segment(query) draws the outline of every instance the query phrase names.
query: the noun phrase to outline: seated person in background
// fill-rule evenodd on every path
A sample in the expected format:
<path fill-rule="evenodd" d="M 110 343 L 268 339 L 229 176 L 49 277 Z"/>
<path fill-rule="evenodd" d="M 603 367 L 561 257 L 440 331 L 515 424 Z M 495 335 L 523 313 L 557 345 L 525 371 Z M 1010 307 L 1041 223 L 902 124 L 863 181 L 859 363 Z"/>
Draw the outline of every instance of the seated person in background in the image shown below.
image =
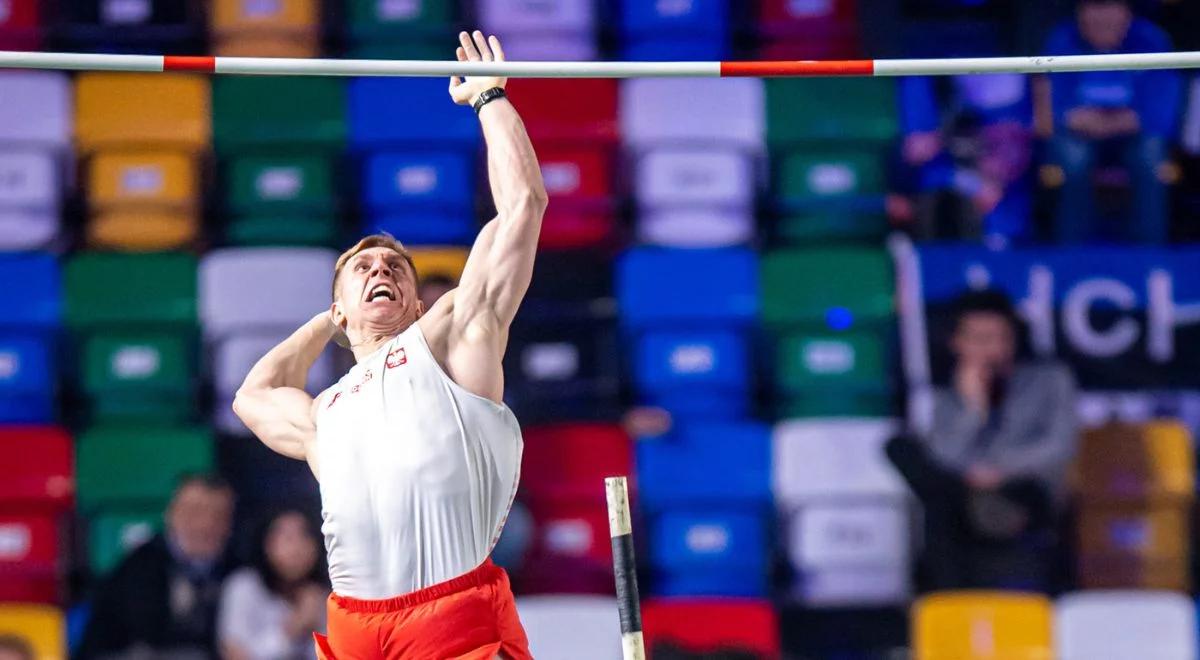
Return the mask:
<path fill-rule="evenodd" d="M 232 488 L 223 478 L 213 475 L 189 475 L 180 480 L 165 516 L 166 531 L 130 553 L 98 588 L 78 658 L 168 657 L 174 659 L 214 657 L 216 612 L 223 580 L 227 576 L 226 546 L 231 533 L 234 498 Z"/>
<path fill-rule="evenodd" d="M 0 634 L 0 660 L 36 660 L 33 650 L 29 643 L 23 638 L 16 635 L 8 634 Z"/>
<path fill-rule="evenodd" d="M 906 198 L 892 198 L 890 208 L 894 219 L 902 223 L 912 222 L 913 232 L 920 239 L 976 239 L 984 237 L 1006 243 L 1027 237 L 1031 210 L 1032 103 L 1028 78 L 1016 73 L 945 78 L 913 77 L 900 80 L 901 118 L 904 132 L 899 175 L 899 193 L 912 195 L 916 202 L 914 208 Z"/>
<path fill-rule="evenodd" d="M 994 290 L 965 293 L 958 302 L 955 329 L 949 346 L 956 360 L 950 386 L 935 391 L 932 427 L 924 437 L 899 437 L 889 442 L 886 453 L 923 503 L 926 527 L 925 554 L 921 565 L 930 589 L 979 588 L 1048 589 L 1054 564 L 1057 520 L 1066 489 L 1066 472 L 1076 450 L 1075 384 L 1066 367 L 1051 363 L 1029 363 L 1015 359 L 1020 324 L 1008 297 Z"/>
<path fill-rule="evenodd" d="M 252 551 L 252 565 L 234 572 L 227 580 L 222 593 L 218 626 L 218 644 L 223 660 L 297 660 L 316 657 L 312 632 L 325 632 L 325 607 L 330 591 L 322 538 L 316 525 L 299 509 L 284 509 L 269 517 L 258 532 Z"/>
<path fill-rule="evenodd" d="M 1050 160 L 1062 168 L 1064 178 L 1052 233 L 1061 244 L 1083 242 L 1096 238 L 1093 170 L 1102 159 L 1119 162 L 1127 169 L 1133 194 L 1131 220 L 1125 228 L 1125 239 L 1148 244 L 1163 244 L 1168 238 L 1168 215 L 1166 182 L 1169 178 L 1168 151 L 1180 118 L 1181 81 L 1177 71 L 1161 70 L 1153 71 L 1104 71 L 1050 75 L 1053 135 L 1050 141 Z M 1047 55 L 1076 55 L 1172 51 L 1170 39 L 1158 26 L 1134 15 L 1129 0 L 1078 0 L 1075 19 L 1056 28 L 1045 47 Z"/>

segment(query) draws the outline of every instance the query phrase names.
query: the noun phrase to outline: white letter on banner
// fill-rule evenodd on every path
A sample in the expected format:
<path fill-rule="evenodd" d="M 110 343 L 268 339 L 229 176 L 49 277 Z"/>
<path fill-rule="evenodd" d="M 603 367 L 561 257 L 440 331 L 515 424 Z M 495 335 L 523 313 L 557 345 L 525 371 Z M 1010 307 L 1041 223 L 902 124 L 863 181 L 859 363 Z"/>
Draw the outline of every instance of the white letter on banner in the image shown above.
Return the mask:
<path fill-rule="evenodd" d="M 1053 295 L 1054 275 L 1050 269 L 1042 265 L 1031 266 L 1029 275 L 1028 296 L 1019 302 L 1019 310 L 1029 326 L 1030 339 L 1034 352 L 1039 355 L 1053 355 L 1055 350 L 1054 305 Z"/>
<path fill-rule="evenodd" d="M 1170 273 L 1162 269 L 1154 269 L 1149 273 L 1147 285 L 1148 291 L 1147 314 L 1147 352 L 1151 360 L 1158 362 L 1169 362 L 1174 356 L 1175 307 L 1173 300 L 1173 283 Z"/>
<path fill-rule="evenodd" d="M 1083 353 L 1095 357 L 1112 357 L 1123 353 L 1137 340 L 1139 332 L 1137 324 L 1133 319 L 1123 318 L 1105 333 L 1098 332 L 1089 325 L 1088 312 L 1094 301 L 1107 299 L 1119 309 L 1127 311 L 1133 309 L 1136 303 L 1136 294 L 1122 282 L 1107 277 L 1082 281 L 1067 294 L 1062 311 L 1064 331 L 1070 343 Z"/>

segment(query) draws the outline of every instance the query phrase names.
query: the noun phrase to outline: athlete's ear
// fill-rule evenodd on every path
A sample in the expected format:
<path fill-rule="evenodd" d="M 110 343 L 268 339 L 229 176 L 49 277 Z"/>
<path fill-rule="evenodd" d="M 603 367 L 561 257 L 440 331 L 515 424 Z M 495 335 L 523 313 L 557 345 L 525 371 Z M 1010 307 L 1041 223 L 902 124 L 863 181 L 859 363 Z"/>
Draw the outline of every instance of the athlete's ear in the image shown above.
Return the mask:
<path fill-rule="evenodd" d="M 423 301 L 419 300 L 418 299 L 416 309 L 416 316 L 418 319 L 422 317 L 426 311 L 424 306 Z"/>
<path fill-rule="evenodd" d="M 331 318 L 335 325 L 344 330 L 346 319 L 345 315 L 339 302 L 335 300 L 331 305 L 330 310 Z"/>

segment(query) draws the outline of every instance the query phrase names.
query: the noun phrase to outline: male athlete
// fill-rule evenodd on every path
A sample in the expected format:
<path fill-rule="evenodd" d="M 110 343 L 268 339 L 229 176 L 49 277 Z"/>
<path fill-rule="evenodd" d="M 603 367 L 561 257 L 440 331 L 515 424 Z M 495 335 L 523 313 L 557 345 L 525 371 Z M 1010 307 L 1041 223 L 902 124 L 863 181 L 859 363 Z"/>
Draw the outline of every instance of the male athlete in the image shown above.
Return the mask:
<path fill-rule="evenodd" d="M 517 489 L 523 443 L 517 421 L 503 401 L 502 361 L 510 325 L 528 286 L 547 199 L 536 156 L 519 115 L 504 95 L 505 79 L 493 77 L 451 78 L 449 92 L 456 103 L 476 108 L 487 144 L 489 180 L 498 215 L 479 232 L 458 286 L 426 310 L 418 298 L 418 276 L 404 247 L 388 235 L 368 236 L 336 261 L 331 309 L 315 317 L 262 358 L 249 373 L 233 404 L 238 415 L 267 446 L 283 455 L 307 461 L 320 483 L 325 535 L 333 593 L 328 604 L 328 637 L 316 637 L 320 657 L 342 660 L 494 660 L 524 660 L 530 657 L 506 574 L 488 559 Z M 333 337 L 347 340 L 358 364 L 314 400 L 303 391 L 307 372 Z M 458 61 L 504 61 L 500 41 L 477 32 L 459 34 Z"/>

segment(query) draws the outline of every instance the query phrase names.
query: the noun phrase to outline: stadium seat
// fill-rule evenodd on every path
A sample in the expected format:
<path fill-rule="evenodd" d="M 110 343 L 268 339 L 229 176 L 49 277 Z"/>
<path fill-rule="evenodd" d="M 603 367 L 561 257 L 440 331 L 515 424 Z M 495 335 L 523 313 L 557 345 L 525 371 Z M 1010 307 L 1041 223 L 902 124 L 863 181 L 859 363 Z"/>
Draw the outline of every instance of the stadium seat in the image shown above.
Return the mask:
<path fill-rule="evenodd" d="M 334 168 L 329 159 L 316 155 L 290 155 L 283 153 L 259 156 L 231 157 L 225 161 L 227 210 L 231 216 L 226 227 L 226 236 L 232 244 L 253 246 L 274 245 L 328 245 L 336 242 L 339 227 L 336 220 L 339 204 L 334 181 Z"/>
<path fill-rule="evenodd" d="M 228 248 L 211 252 L 204 257 L 199 270 L 199 308 L 204 334 L 213 357 L 212 369 L 215 393 L 215 422 L 221 430 L 244 435 L 246 429 L 229 408 L 233 397 L 251 367 L 271 348 L 313 317 L 314 310 L 328 308 L 336 253 L 331 250 L 314 248 Z M 327 353 L 310 372 L 310 382 L 314 394 L 333 382 L 332 366 Z"/>
<path fill-rule="evenodd" d="M 162 510 L 149 510 L 139 513 L 136 506 L 127 511 L 117 506 L 117 513 L 101 513 L 93 515 L 89 520 L 88 539 L 88 564 L 94 576 L 104 576 L 114 569 L 127 554 L 149 540 L 162 530 L 164 513 Z"/>
<path fill-rule="evenodd" d="M 39 50 L 43 41 L 40 4 L 37 0 L 7 0 L 5 5 L 6 11 L 0 14 L 0 49 L 4 50 L 25 51 L 32 51 Z"/>
<path fill-rule="evenodd" d="M 836 149 L 810 149 L 782 154 L 775 162 L 775 197 L 782 216 L 775 228 L 776 235 L 784 241 L 796 243 L 832 237 L 858 239 L 869 239 L 881 237 L 887 226 L 884 221 L 884 196 L 887 191 L 884 168 L 877 149 L 840 147 Z"/>
<path fill-rule="evenodd" d="M 443 278 L 455 283 L 459 281 L 465 266 L 468 255 L 468 251 L 458 247 L 437 247 L 417 248 L 409 251 L 419 278 L 423 281 L 428 278 Z"/>
<path fill-rule="evenodd" d="M 133 510 L 138 511 L 162 511 L 174 490 L 180 477 L 188 473 L 209 471 L 214 464 L 213 436 L 207 429 L 196 427 L 121 424 L 90 427 L 78 437 L 77 477 L 79 510 L 85 517 L 103 511 Z"/>
<path fill-rule="evenodd" d="M 532 281 L 520 311 L 523 316 L 542 318 L 615 318 L 616 306 L 614 295 L 613 259 L 602 251 L 585 249 L 578 250 L 540 251 L 536 257 Z"/>
<path fill-rule="evenodd" d="M 215 79 L 213 85 L 213 137 L 216 150 L 223 155 L 266 147 L 294 151 L 303 149 L 338 150 L 345 144 L 348 132 L 346 83 L 337 78 L 269 77 L 226 77 Z"/>
<path fill-rule="evenodd" d="M 898 129 L 896 113 L 895 86 L 892 81 L 866 78 L 769 79 L 765 82 L 766 92 L 767 140 L 773 147 L 806 143 L 838 143 L 855 142 L 883 146 L 895 139 Z"/>
<path fill-rule="evenodd" d="M 124 53 L 158 53 L 189 54 L 201 52 L 203 25 L 203 4 L 190 0 L 140 0 L 132 2 L 116 2 L 109 0 L 71 0 L 55 3 L 56 10 L 54 32 L 56 39 L 72 52 Z"/>
<path fill-rule="evenodd" d="M 622 57 L 629 60 L 707 61 L 728 59 L 730 44 L 730 25 L 728 4 L 720 0 L 702 0 L 682 2 L 640 2 L 636 0 L 624 0 L 620 5 L 620 23 L 622 31 Z"/>
<path fill-rule="evenodd" d="M 60 532 L 59 516 L 55 513 L 29 512 L 0 508 L 0 602 L 11 601 L 54 604 L 62 601 L 61 578 L 65 564 L 65 539 Z"/>
<path fill-rule="evenodd" d="M 629 439 L 619 426 L 600 424 L 556 424 L 524 428 L 525 449 L 522 466 L 522 496 L 535 522 L 535 538 L 519 580 L 526 591 L 536 593 L 611 593 L 613 577 L 610 540 L 604 488 L 604 477 L 632 474 L 632 454 Z"/>
<path fill-rule="evenodd" d="M 182 254 L 160 254 L 128 255 L 93 253 L 78 255 L 68 261 L 64 270 L 66 298 L 66 321 L 71 327 L 83 329 L 105 326 L 141 327 L 160 324 L 193 326 L 196 321 L 196 262 L 193 256 Z"/>
<path fill-rule="evenodd" d="M 918 599 L 912 609 L 912 644 L 914 660 L 997 660 L 1001 658 L 1029 660 L 1053 658 L 1051 604 L 1045 596 L 1013 592 L 964 591 L 935 593 Z"/>
<path fill-rule="evenodd" d="M 834 248 L 822 250 L 784 250 L 767 253 L 762 260 L 762 319 L 774 343 L 773 378 L 778 405 L 785 416 L 858 415 L 881 415 L 890 413 L 891 390 L 889 365 L 893 301 L 892 266 L 886 253 L 872 249 Z"/>
<path fill-rule="evenodd" d="M 765 600 L 734 598 L 711 599 L 697 598 L 654 598 L 645 600 L 642 607 L 644 636 L 649 657 L 686 657 L 732 657 L 762 660 L 773 660 L 780 657 L 779 626 L 778 617 L 770 602 Z"/>
<path fill-rule="evenodd" d="M 54 240 L 59 230 L 66 158 L 71 145 L 71 90 L 69 77 L 59 72 L 10 71 L 0 73 L 0 96 L 6 100 L 0 107 L 0 251 L 14 251 L 44 248 Z M 33 11 L 23 2 L 14 2 L 12 20 L 19 20 L 21 15 Z"/>
<path fill-rule="evenodd" d="M 481 144 L 478 121 L 471 112 L 452 103 L 446 95 L 446 82 L 439 78 L 358 78 L 350 82 L 348 96 L 351 145 L 356 148 L 376 150 L 391 147 L 453 149 L 457 151 L 464 149 L 471 153 Z"/>
<path fill-rule="evenodd" d="M 619 86 L 616 81 L 608 79 L 568 80 L 544 79 L 522 79 L 512 81 L 507 90 L 519 108 L 531 138 L 538 144 L 569 143 L 615 144 L 619 136 L 618 113 Z"/>
<path fill-rule="evenodd" d="M 608 596 L 568 595 L 546 595 L 542 596 L 523 596 L 517 599 L 517 610 L 529 640 L 529 649 L 537 658 L 573 658 L 579 660 L 610 660 L 621 655 L 620 625 L 616 599 Z"/>
<path fill-rule="evenodd" d="M 479 0 L 477 11 L 482 30 L 489 34 L 503 35 L 506 58 L 513 61 L 562 60 L 595 60 L 597 55 L 596 32 L 596 4 L 588 0 L 559 0 L 550 4 L 534 0 Z"/>
<path fill-rule="evenodd" d="M 437 152 L 415 151 L 383 151 L 370 155 L 365 164 L 365 203 L 379 229 L 387 231 L 406 243 L 427 245 L 450 244 L 469 244 L 477 230 L 473 206 L 475 189 L 475 171 L 474 154 L 468 151 Z"/>
<path fill-rule="evenodd" d="M 619 351 L 615 320 L 609 315 L 594 317 L 549 317 L 521 311 L 514 322 L 505 356 L 505 400 L 525 423 L 569 419 L 612 419 L 619 411 L 620 364 L 614 357 Z"/>
<path fill-rule="evenodd" d="M 26 422 L 46 422 L 52 419 L 56 386 L 55 378 L 57 362 L 56 337 L 61 317 L 61 293 L 58 266 L 53 256 L 39 253 L 17 254 L 0 254 L 0 281 L 22 283 L 21 287 L 0 287 L 0 309 L 5 310 L 0 317 L 0 423 Z"/>
<path fill-rule="evenodd" d="M 89 163 L 88 187 L 89 205 L 92 216 L 87 232 L 91 243 L 99 247 L 118 248 L 133 250 L 159 250 L 177 248 L 193 240 L 198 230 L 201 197 L 198 164 L 182 152 L 168 150 L 108 151 L 97 154 Z"/>
<path fill-rule="evenodd" d="M 394 2 L 387 0 L 351 0 L 347 5 L 347 27 L 350 39 L 350 53 L 351 57 L 398 59 L 446 59 L 455 45 L 453 32 L 457 3 L 450 0 L 417 0 L 410 2 Z"/>
<path fill-rule="evenodd" d="M 800 2 L 793 0 L 757 0 L 758 24 L 760 40 L 760 57 L 767 60 L 828 59 L 850 59 L 860 57 L 857 9 L 860 0 L 827 0 Z"/>
<path fill-rule="evenodd" d="M 62 430 L 54 427 L 24 426 L 0 427 L 0 450 L 7 459 L 0 471 L 0 601 L 13 600 L 53 603 L 60 600 L 59 579 L 66 562 L 62 560 L 64 544 L 60 533 L 62 516 L 70 507 L 74 497 L 74 475 L 71 438 Z"/>
<path fill-rule="evenodd" d="M 320 10 L 318 0 L 282 0 L 266 2 L 259 0 L 214 0 L 210 15 L 210 29 L 213 36 L 215 55 L 227 56 L 276 57 L 311 57 L 318 54 L 320 46 Z"/>
<path fill-rule="evenodd" d="M 52 149 L 37 150 L 27 147 L 9 147 L 0 142 L 0 251 L 18 251 L 44 248 L 57 238 L 60 225 L 61 201 L 63 190 L 61 163 Z"/>
<path fill-rule="evenodd" d="M 1073 592 L 1061 597 L 1056 604 L 1055 629 L 1057 656 L 1060 660 L 1121 660 L 1135 657 L 1150 660 L 1192 660 L 1200 654 L 1197 640 L 1196 609 L 1194 602 L 1183 594 L 1164 592 L 1114 591 Z"/>
<path fill-rule="evenodd" d="M 896 422 L 882 419 L 841 419 L 792 420 L 776 425 L 773 441 L 773 486 L 777 509 L 782 517 L 788 557 L 798 576 L 791 592 L 798 601 L 818 606 L 839 605 L 869 605 L 904 602 L 910 594 L 909 573 L 910 541 L 907 487 L 884 456 L 883 446 L 897 430 Z"/>
<path fill-rule="evenodd" d="M 1086 588 L 1186 589 L 1190 581 L 1191 538 L 1188 531 L 1195 486 L 1195 469 L 1190 432 L 1178 421 L 1155 421 L 1142 424 L 1110 424 L 1083 434 L 1076 464 L 1078 574 L 1080 585 Z"/>
<path fill-rule="evenodd" d="M 76 84 L 76 136 L 79 149 L 86 154 L 102 148 L 139 146 L 144 147 L 175 148 L 194 153 L 207 149 L 211 133 L 211 116 L 209 86 L 205 78 L 188 74 L 168 74 L 84 73 L 78 76 Z"/>
<path fill-rule="evenodd" d="M 634 374 L 643 403 L 663 408 L 681 416 L 734 419 L 746 416 L 750 408 L 751 388 L 750 375 L 752 366 L 746 339 L 739 331 L 726 329 L 673 331 L 665 329 L 645 332 L 634 347 Z"/>
<path fill-rule="evenodd" d="M 44 605 L 12 603 L 0 603 L 0 634 L 15 634 L 24 637 L 30 644 L 34 651 L 36 660 L 63 660 L 67 659 L 67 635 L 65 618 L 62 612 L 56 608 Z"/>
<path fill-rule="evenodd" d="M 692 250 L 679 250 L 645 247 L 627 250 L 617 263 L 616 286 L 623 324 L 630 329 L 641 330 L 659 327 L 743 327 L 752 323 L 758 311 L 758 267 L 754 251 L 739 248 Z"/>

